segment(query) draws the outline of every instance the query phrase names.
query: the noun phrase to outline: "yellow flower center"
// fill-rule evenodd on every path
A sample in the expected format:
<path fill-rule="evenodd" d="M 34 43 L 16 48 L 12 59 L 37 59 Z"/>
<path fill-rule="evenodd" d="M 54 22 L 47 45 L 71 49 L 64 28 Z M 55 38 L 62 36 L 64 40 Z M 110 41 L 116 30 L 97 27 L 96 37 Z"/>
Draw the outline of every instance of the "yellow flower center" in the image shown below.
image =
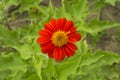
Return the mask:
<path fill-rule="evenodd" d="M 58 31 L 53 34 L 51 40 L 52 38 L 52 43 L 56 46 L 61 47 L 66 44 L 67 44 L 68 40 L 68 38 L 67 34 L 69 34 L 69 32 L 65 33 L 64 31 L 59 31 L 61 30 Z"/>

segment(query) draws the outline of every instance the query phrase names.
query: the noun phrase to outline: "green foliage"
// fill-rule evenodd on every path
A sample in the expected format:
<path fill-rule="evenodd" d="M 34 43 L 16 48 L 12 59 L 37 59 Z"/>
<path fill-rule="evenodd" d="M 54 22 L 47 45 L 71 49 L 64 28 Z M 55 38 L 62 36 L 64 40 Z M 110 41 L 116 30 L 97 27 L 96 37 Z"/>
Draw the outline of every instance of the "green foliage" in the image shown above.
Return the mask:
<path fill-rule="evenodd" d="M 28 10 L 26 11 L 30 10 L 30 8 L 35 6 L 39 4 L 40 1 L 41 3 L 41 0 L 35 0 L 37 1 L 31 0 L 27 1 L 29 0 L 20 0 L 20 7 L 19 11 L 22 12 Z"/>
<path fill-rule="evenodd" d="M 120 44 L 120 28 L 117 28 L 116 37 L 117 40 Z"/>
<path fill-rule="evenodd" d="M 46 67 L 42 69 L 42 76 L 43 80 L 45 79 L 46 80 L 52 80 L 52 79 L 57 77 L 57 75 L 54 64 L 54 61 L 50 59 L 48 59 L 48 62 Z"/>
<path fill-rule="evenodd" d="M 87 0 L 81 1 L 83 0 L 75 0 L 71 1 L 67 0 L 63 0 L 63 8 L 66 14 L 66 16 L 69 16 L 70 18 L 71 20 L 71 18 L 75 20 L 73 21 L 80 21 L 85 19 L 87 14 L 88 14 L 88 9 Z M 70 8 L 70 9 L 69 10 L 69 8 Z"/>
<path fill-rule="evenodd" d="M 79 66 L 80 60 L 81 62 L 81 58 L 77 53 L 75 56 L 66 61 L 62 63 L 57 65 L 56 68 L 58 76 L 58 80 L 64 80 L 62 79 L 67 80 L 67 77 L 72 74 L 75 74 L 77 70 L 77 69 Z"/>
<path fill-rule="evenodd" d="M 85 27 L 79 27 L 78 29 L 82 31 L 84 31 L 91 34 L 91 35 L 95 35 L 100 32 L 111 28 L 114 27 L 119 27 L 120 25 L 119 23 L 113 22 L 104 21 L 96 20 L 92 20 L 87 24 L 84 23 L 81 25 Z"/>
<path fill-rule="evenodd" d="M 33 56 L 33 61 L 34 67 L 36 71 L 35 71 L 38 76 L 40 80 L 42 80 L 41 74 L 42 62 L 42 57 L 38 55 L 35 54 L 35 56 Z"/>
<path fill-rule="evenodd" d="M 114 6 L 115 6 L 115 2 L 118 1 L 120 1 L 120 0 L 105 0 L 105 2 L 110 4 Z"/>
<path fill-rule="evenodd" d="M 77 43 L 77 44 L 79 47 L 78 46 L 79 52 L 79 53 L 84 54 L 82 53 L 87 53 L 89 50 L 88 45 L 86 40 L 81 43 Z"/>
<path fill-rule="evenodd" d="M 86 0 L 62 0 L 62 5 L 59 7 L 54 7 L 51 1 L 48 6 L 39 5 L 42 0 L 1 0 L 0 3 L 0 46 L 3 48 L 10 48 L 10 50 L 8 49 L 4 51 L 0 51 L 0 80 L 104 80 L 108 79 L 112 80 L 117 79 L 119 80 L 118 75 L 118 71 L 116 67 L 117 64 L 120 63 L 120 56 L 115 53 L 107 51 L 98 50 L 93 52 L 86 40 L 87 34 L 91 35 L 93 38 L 93 42 L 97 42 L 102 35 L 99 34 L 110 28 L 115 27 L 119 28 L 120 24 L 120 23 L 114 22 L 103 21 L 99 20 L 99 16 L 98 15 L 96 19 L 85 22 L 87 16 L 91 13 L 89 9 L 88 1 Z M 77 50 L 75 55 L 60 62 L 56 62 L 55 60 L 51 59 L 49 59 L 46 55 L 42 54 L 41 50 L 39 46 L 36 42 L 36 38 L 38 37 L 38 31 L 43 28 L 44 24 L 50 20 L 51 18 L 55 18 L 56 19 L 61 17 L 66 17 L 69 21 L 70 19 L 74 21 L 76 27 L 78 32 L 82 33 L 82 39 L 81 41 L 76 43 L 78 50 Z M 25 26 L 21 26 L 21 28 L 12 28 L 14 27 L 9 25 L 9 22 L 14 20 L 17 16 L 15 13 L 20 13 L 20 14 L 24 13 L 25 11 L 27 14 L 27 18 L 29 21 L 29 25 Z M 108 4 L 114 5 L 116 0 L 94 0 L 95 4 L 96 3 L 95 7 L 97 7 L 92 11 L 96 11 L 103 8 L 104 7 Z M 8 11 L 11 5 L 18 6 L 18 8 L 9 15 Z M 119 42 L 120 31 L 117 32 L 117 38 Z M 11 30 L 8 29 L 8 27 L 11 27 Z M 99 15 L 99 10 L 98 13 Z"/>
<path fill-rule="evenodd" d="M 94 2 L 95 2 L 97 8 L 99 8 L 99 9 L 104 7 L 109 4 L 110 5 L 115 6 L 115 3 L 118 1 L 120 1 L 120 0 L 95 0 Z"/>
<path fill-rule="evenodd" d="M 116 71 L 116 66 L 115 64 L 119 62 L 120 62 L 120 56 L 116 54 L 110 52 L 102 51 L 97 51 L 97 52 L 93 54 L 87 53 L 83 55 L 82 56 L 81 62 L 78 70 L 76 76 L 72 79 L 70 80 L 85 80 L 83 79 L 88 80 L 88 79 L 91 80 L 106 80 L 106 78 L 111 79 L 118 77 L 117 70 Z M 112 65 L 113 64 L 115 65 Z M 80 76 L 77 76 L 78 75 Z M 77 78 L 79 79 L 76 79 Z"/>
<path fill-rule="evenodd" d="M 18 53 L 10 53 L 7 55 L 1 55 L 0 58 L 0 66 L 1 64 L 0 69 L 0 73 L 2 74 L 3 72 L 3 76 L 1 76 L 1 80 L 2 78 L 3 80 L 9 77 L 9 78 L 13 78 L 12 77 L 14 78 L 20 76 L 18 74 L 22 72 L 23 73 L 27 71 L 27 62 L 23 61 L 22 58 L 21 59 Z M 8 77 L 6 77 L 7 75 Z"/>
<path fill-rule="evenodd" d="M 31 57 L 33 53 L 31 47 L 28 46 L 31 46 L 26 44 L 21 46 L 15 47 L 15 48 L 20 54 L 20 55 L 23 59 L 27 59 L 31 58 Z M 25 54 L 24 55 L 24 53 L 25 53 Z"/>
<path fill-rule="evenodd" d="M 16 54 L 12 53 L 9 53 L 9 55 L 1 55 L 0 60 L 1 61 L 0 65 L 3 65 L 1 66 L 0 67 L 0 71 L 10 69 L 11 70 L 12 68 L 13 72 L 15 70 L 20 70 L 25 71 L 26 63 L 21 59 L 17 53 Z M 9 66 L 9 67 L 8 68 L 8 66 Z M 22 70 L 23 69 L 25 70 Z"/>
<path fill-rule="evenodd" d="M 0 26 L 1 30 L 0 28 L 0 38 L 3 42 L 3 45 L 10 46 L 17 45 L 21 44 L 17 42 L 19 41 L 16 33 L 17 32 L 11 31 L 9 31 L 5 26 L 1 25 Z"/>

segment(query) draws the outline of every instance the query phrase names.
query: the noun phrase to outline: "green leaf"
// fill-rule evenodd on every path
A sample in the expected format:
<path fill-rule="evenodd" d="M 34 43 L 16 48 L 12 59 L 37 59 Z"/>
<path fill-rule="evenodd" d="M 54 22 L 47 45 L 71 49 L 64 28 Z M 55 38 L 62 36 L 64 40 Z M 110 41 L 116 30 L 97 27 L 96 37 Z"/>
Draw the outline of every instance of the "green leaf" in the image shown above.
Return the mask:
<path fill-rule="evenodd" d="M 32 44 L 32 51 L 35 53 L 41 52 L 41 48 L 40 47 L 38 43 L 37 45 L 36 39 L 35 39 Z"/>
<path fill-rule="evenodd" d="M 84 20 L 86 16 L 88 13 L 88 9 L 87 0 L 75 0 L 71 1 L 67 0 L 63 0 L 62 4 L 63 6 L 64 11 L 65 9 L 65 13 L 69 14 L 72 18 L 73 16 L 74 21 L 79 21 Z"/>
<path fill-rule="evenodd" d="M 1 14 L 0 19 L 0 23 L 1 21 L 5 16 L 4 12 L 1 10 L 0 11 L 0 16 Z"/>
<path fill-rule="evenodd" d="M 10 71 L 6 70 L 4 71 L 0 71 L 0 80 L 5 80 L 6 76 L 8 76 Z"/>
<path fill-rule="evenodd" d="M 37 1 L 31 0 L 21 0 L 20 3 L 21 4 L 19 10 L 19 12 L 27 11 L 31 10 L 29 9 L 34 6 L 39 4 L 42 0 L 35 0 Z"/>
<path fill-rule="evenodd" d="M 81 80 L 87 79 L 92 80 L 103 80 L 107 77 L 109 79 L 113 79 L 118 77 L 118 72 L 117 72 L 115 63 L 119 63 L 120 61 L 120 56 L 114 53 L 106 51 L 97 51 L 96 53 L 92 55 L 91 54 L 87 55 L 89 54 L 85 55 L 85 53 L 82 58 L 83 58 L 81 61 L 80 68 L 78 70 L 78 74 L 77 72 L 76 77 L 77 75 L 82 76 L 78 78 Z M 100 56 L 102 57 L 99 57 Z M 94 60 L 96 61 L 93 61 Z"/>
<path fill-rule="evenodd" d="M 8 46 L 19 45 L 20 44 L 19 41 L 17 33 L 14 31 L 9 31 L 5 26 L 1 25 L 0 26 L 0 38 L 2 41 L 3 45 Z"/>
<path fill-rule="evenodd" d="M 110 79 L 112 79 L 116 77 L 119 77 L 119 75 L 115 66 L 103 66 L 102 69 L 104 75 Z"/>
<path fill-rule="evenodd" d="M 119 63 L 120 61 L 120 55 L 118 55 L 115 53 L 107 51 L 100 51 L 100 50 L 95 53 L 98 54 L 105 55 L 98 61 L 100 64 L 101 65 L 112 65 L 114 63 Z"/>
<path fill-rule="evenodd" d="M 30 77 L 26 79 L 23 80 L 40 80 L 38 76 L 35 74 L 30 74 Z"/>
<path fill-rule="evenodd" d="M 105 55 L 101 54 L 95 54 L 85 53 L 87 54 L 83 54 L 82 57 L 81 61 L 80 66 L 83 66 L 92 64 L 96 62 Z"/>
<path fill-rule="evenodd" d="M 118 42 L 120 43 L 120 26 L 119 29 L 118 27 L 115 35 Z"/>
<path fill-rule="evenodd" d="M 119 23 L 111 22 L 105 21 L 95 20 L 91 20 L 90 23 L 86 24 L 86 23 L 81 24 L 81 27 L 78 28 L 78 30 L 83 31 L 89 33 L 93 35 L 97 34 L 97 33 L 102 31 L 105 30 L 109 29 L 113 27 L 119 27 L 120 25 Z"/>
<path fill-rule="evenodd" d="M 31 63 L 28 68 L 26 73 L 24 73 L 22 79 L 20 80 L 41 80 L 36 72 L 36 70 L 33 65 L 33 61 L 32 63 L 31 61 L 32 65 Z"/>
<path fill-rule="evenodd" d="M 52 80 L 52 78 L 56 78 L 57 74 L 55 69 L 54 60 L 52 59 L 48 59 L 48 63 L 47 67 L 43 68 L 42 71 L 42 76 L 43 80 Z"/>
<path fill-rule="evenodd" d="M 13 0 L 15 1 L 11 0 L 4 0 L 6 6 L 9 7 L 12 5 L 18 5 L 19 1 L 18 3 L 18 0 Z"/>
<path fill-rule="evenodd" d="M 78 51 L 82 54 L 83 54 L 87 53 L 89 49 L 88 50 L 88 45 L 85 39 L 83 42 L 80 42 L 76 43 L 78 47 Z"/>
<path fill-rule="evenodd" d="M 14 48 L 19 52 L 21 57 L 26 60 L 30 58 L 31 58 L 33 53 L 32 48 L 30 44 L 26 44 L 19 46 L 15 46 Z"/>
<path fill-rule="evenodd" d="M 32 56 L 33 61 L 33 65 L 35 69 L 35 71 L 38 76 L 40 80 L 42 80 L 41 72 L 43 61 L 42 55 L 41 57 L 39 54 L 34 54 L 33 58 Z"/>
<path fill-rule="evenodd" d="M 68 76 L 72 75 L 70 74 L 75 74 L 77 71 L 78 66 L 79 68 L 79 64 L 81 61 L 81 57 L 76 53 L 77 54 L 67 60 L 63 62 L 58 64 L 57 66 L 56 64 L 56 68 L 57 76 L 58 80 L 67 80 Z"/>
<path fill-rule="evenodd" d="M 11 76 L 11 80 L 22 80 L 23 76 L 24 76 L 24 72 L 17 72 L 16 75 L 15 74 L 12 78 Z"/>
<path fill-rule="evenodd" d="M 93 65 L 95 64 L 87 66 L 86 66 L 79 68 L 78 73 L 79 79 L 77 80 L 85 80 L 83 79 L 88 80 L 104 80 L 104 76 L 101 75 L 102 71 L 101 73 L 101 67 L 100 69 L 99 65 L 95 65 L 97 64 Z"/>
<path fill-rule="evenodd" d="M 26 71 L 27 63 L 22 60 L 22 57 L 21 59 L 17 53 L 9 53 L 9 55 L 0 56 L 0 71 L 7 70 L 7 69 L 15 71 L 16 70 Z"/>
<path fill-rule="evenodd" d="M 105 2 L 111 4 L 111 5 L 115 6 L 115 2 L 118 1 L 118 0 L 105 0 Z M 119 0 L 120 1 L 120 0 Z"/>

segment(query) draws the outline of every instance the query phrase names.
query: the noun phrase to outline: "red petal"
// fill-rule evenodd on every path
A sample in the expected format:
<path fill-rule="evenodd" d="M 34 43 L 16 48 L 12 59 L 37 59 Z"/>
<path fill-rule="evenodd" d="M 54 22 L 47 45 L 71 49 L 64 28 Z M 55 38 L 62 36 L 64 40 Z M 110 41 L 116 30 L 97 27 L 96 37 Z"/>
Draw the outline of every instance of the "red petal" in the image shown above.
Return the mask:
<path fill-rule="evenodd" d="M 39 37 L 36 41 L 38 42 L 36 43 L 42 44 L 46 43 L 50 41 L 51 37 L 44 37 L 43 36 Z"/>
<path fill-rule="evenodd" d="M 50 40 L 49 42 L 48 42 L 44 44 L 40 45 L 42 49 L 42 52 L 45 53 L 49 53 L 53 52 L 54 48 L 54 46 L 51 42 Z"/>
<path fill-rule="evenodd" d="M 51 23 L 56 26 L 56 20 L 52 18 L 50 21 L 50 23 Z"/>
<path fill-rule="evenodd" d="M 37 33 L 39 33 L 39 35 L 46 36 L 51 36 L 52 34 L 49 30 L 45 29 L 46 30 L 41 30 Z"/>
<path fill-rule="evenodd" d="M 75 42 L 80 40 L 81 39 L 81 35 L 80 34 L 75 32 L 76 33 L 72 33 L 68 35 L 70 37 L 68 37 L 70 42 Z"/>
<path fill-rule="evenodd" d="M 73 21 L 67 21 L 65 25 L 63 30 L 68 31 L 74 26 L 74 25 Z"/>
<path fill-rule="evenodd" d="M 65 47 L 61 47 L 61 48 L 63 55 L 64 58 L 63 59 L 65 58 L 66 52 L 64 48 Z"/>
<path fill-rule="evenodd" d="M 59 26 L 57 26 L 57 20 L 53 19 L 51 19 L 50 22 L 51 26 L 55 27 L 54 28 L 54 32 L 55 31 L 59 29 Z"/>
<path fill-rule="evenodd" d="M 65 25 L 67 21 L 65 18 L 61 18 L 57 20 L 57 26 L 59 26 L 59 29 L 62 30 Z"/>
<path fill-rule="evenodd" d="M 69 43 L 67 44 L 69 48 L 71 48 L 72 51 L 78 50 L 77 49 L 76 45 L 72 43 Z"/>
<path fill-rule="evenodd" d="M 64 59 L 65 55 L 65 54 L 62 53 L 62 49 L 58 47 L 55 47 L 53 54 L 53 57 L 58 61 L 60 61 Z"/>
<path fill-rule="evenodd" d="M 77 48 L 74 44 L 70 43 L 68 43 L 64 48 L 66 52 L 66 56 L 69 57 L 74 55 L 74 54 L 77 49 Z"/>
<path fill-rule="evenodd" d="M 53 52 L 49 52 L 48 54 L 49 58 L 53 58 Z"/>
<path fill-rule="evenodd" d="M 45 29 L 46 29 L 52 32 L 56 31 L 55 30 L 55 28 L 51 23 L 47 23 L 44 25 Z"/>
<path fill-rule="evenodd" d="M 71 27 L 69 31 L 70 31 L 71 35 L 73 32 L 76 32 L 76 27 Z"/>

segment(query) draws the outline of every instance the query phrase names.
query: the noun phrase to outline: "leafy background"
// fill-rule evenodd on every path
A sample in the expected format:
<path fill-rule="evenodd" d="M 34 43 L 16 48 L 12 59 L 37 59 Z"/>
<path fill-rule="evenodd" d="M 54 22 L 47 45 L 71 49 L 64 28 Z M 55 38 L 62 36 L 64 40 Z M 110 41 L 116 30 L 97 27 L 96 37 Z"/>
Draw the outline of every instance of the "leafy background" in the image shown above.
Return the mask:
<path fill-rule="evenodd" d="M 1 0 L 0 3 L 0 46 L 1 44 L 0 53 L 0 80 L 120 80 L 120 74 L 119 70 L 120 56 L 120 20 L 120 4 L 119 0 L 61 0 L 51 0 L 49 3 L 49 0 Z M 51 59 L 48 58 L 47 55 L 43 55 L 40 49 L 38 44 L 36 43 L 36 39 L 38 36 L 38 31 L 43 28 L 45 22 L 49 21 L 51 17 L 52 18 L 59 18 L 62 17 L 66 17 L 68 20 L 71 19 L 74 21 L 76 28 L 77 26 L 77 31 L 81 33 L 82 35 L 82 39 L 81 41 L 76 43 L 78 50 L 74 56 L 70 58 L 60 62 L 56 62 L 55 60 Z"/>

